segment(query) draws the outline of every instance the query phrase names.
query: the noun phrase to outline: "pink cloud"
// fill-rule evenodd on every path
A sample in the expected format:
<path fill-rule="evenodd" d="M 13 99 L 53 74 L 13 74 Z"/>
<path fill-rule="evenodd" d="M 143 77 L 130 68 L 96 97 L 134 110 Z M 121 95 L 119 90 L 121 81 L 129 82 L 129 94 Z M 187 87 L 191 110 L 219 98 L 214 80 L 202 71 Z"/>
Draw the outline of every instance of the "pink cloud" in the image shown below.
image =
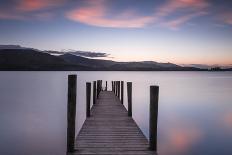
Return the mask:
<path fill-rule="evenodd" d="M 188 8 L 196 10 L 196 9 L 199 10 L 206 8 L 208 5 L 208 3 L 204 0 L 168 0 L 165 4 L 160 7 L 155 15 L 158 19 L 159 18 L 163 17 L 168 16 L 173 13 L 179 10 L 180 9 L 184 9 Z"/>
<path fill-rule="evenodd" d="M 6 19 L 10 20 L 8 19 L 13 20 L 23 20 L 26 18 L 21 15 L 12 13 L 11 13 L 4 11 L 0 11 L 0 19 Z"/>
<path fill-rule="evenodd" d="M 195 17 L 205 15 L 206 13 L 206 9 L 208 8 L 209 4 L 206 0 L 169 0 L 158 9 L 157 10 L 154 16 L 156 22 L 161 22 L 161 25 L 164 25 L 172 29 L 176 29 L 180 26 L 184 24 L 188 21 Z M 180 17 L 178 17 L 175 19 L 169 20 L 165 20 L 165 17 L 167 17 L 179 11 L 184 10 L 184 9 L 188 11 L 189 12 L 185 15 Z"/>
<path fill-rule="evenodd" d="M 54 15 L 46 10 L 46 12 L 42 12 L 45 10 L 43 9 L 48 9 L 59 6 L 63 4 L 64 4 L 65 0 L 20 0 L 16 2 L 18 3 L 13 3 L 11 8 L 1 10 L 0 13 L 0 19 L 16 20 L 20 20 L 35 19 L 46 20 L 51 19 Z M 37 12 L 32 12 L 34 11 L 39 11 Z M 30 14 L 28 13 L 29 11 L 30 13 Z"/>
<path fill-rule="evenodd" d="M 227 128 L 232 129 L 232 112 L 229 112 L 225 114 L 223 118 L 223 121 L 226 127 L 229 127 Z"/>
<path fill-rule="evenodd" d="M 67 18 L 71 20 L 80 22 L 89 25 L 97 26 L 102 27 L 109 27 L 128 28 L 138 28 L 143 27 L 153 21 L 153 17 L 147 16 L 141 16 L 137 15 L 134 11 L 128 10 L 125 11 L 119 14 L 115 17 L 110 17 L 112 18 L 107 17 L 108 13 L 107 7 L 104 2 L 106 1 L 102 0 L 100 1 L 88 1 L 88 5 L 86 6 L 75 9 L 67 13 Z"/>
<path fill-rule="evenodd" d="M 161 6 L 152 14 L 145 16 L 139 15 L 139 13 L 132 10 L 126 10 L 121 12 L 114 16 L 109 17 L 109 9 L 106 4 L 106 0 L 101 0 L 97 1 L 91 0 L 86 0 L 86 4 L 68 12 L 66 16 L 68 19 L 79 22 L 89 25 L 103 27 L 107 27 L 130 28 L 139 28 L 144 27 L 151 24 L 157 24 L 162 23 L 161 25 L 170 25 L 171 28 L 175 27 L 176 28 L 181 25 L 188 21 L 192 18 L 202 15 L 202 10 L 208 7 L 209 4 L 204 0 L 167 0 L 166 3 Z M 187 9 L 190 11 L 190 15 L 183 17 L 178 18 L 172 21 L 166 21 L 164 18 L 182 9 Z M 197 13 L 199 10 L 201 13 Z"/>
<path fill-rule="evenodd" d="M 58 6 L 62 4 L 63 4 L 64 0 L 21 0 L 16 7 L 19 10 L 24 12 L 27 11 L 37 11 L 39 10 L 48 8 Z"/>
<path fill-rule="evenodd" d="M 220 15 L 218 17 L 219 20 L 226 24 L 232 25 L 232 11 L 226 11 L 228 12 L 224 12 Z"/>
<path fill-rule="evenodd" d="M 193 18 L 200 16 L 205 15 L 208 13 L 206 12 L 198 12 L 194 13 L 188 14 L 184 16 L 182 16 L 173 20 L 167 21 L 169 22 L 164 23 L 164 25 L 171 29 L 176 30 L 182 25 L 187 22 Z"/>
<path fill-rule="evenodd" d="M 54 14 L 50 12 L 42 12 L 44 13 L 39 13 L 34 15 L 34 17 L 40 20 L 49 20 L 53 18 L 54 16 Z"/>

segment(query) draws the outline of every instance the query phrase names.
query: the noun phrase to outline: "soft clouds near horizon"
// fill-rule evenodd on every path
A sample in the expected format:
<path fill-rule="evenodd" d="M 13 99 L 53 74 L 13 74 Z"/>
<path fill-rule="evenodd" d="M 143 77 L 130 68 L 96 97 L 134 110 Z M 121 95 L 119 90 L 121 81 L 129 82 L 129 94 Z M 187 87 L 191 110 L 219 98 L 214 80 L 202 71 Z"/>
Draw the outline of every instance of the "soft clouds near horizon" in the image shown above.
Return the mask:
<path fill-rule="evenodd" d="M 123 9 L 119 9 L 113 13 L 110 11 L 115 7 L 111 5 L 112 1 L 108 0 L 79 0 L 75 2 L 68 0 L 20 0 L 16 1 L 12 0 L 9 0 L 0 7 L 0 20 L 19 20 L 50 19 L 56 15 L 58 10 L 62 10 L 64 18 L 76 22 L 82 23 L 88 25 L 100 27 L 123 28 L 142 28 L 154 25 L 162 26 L 171 29 L 175 30 L 189 22 L 193 19 L 210 14 L 215 17 L 215 22 L 219 24 L 225 24 L 232 25 L 232 12 L 224 10 L 215 13 L 211 9 L 212 2 L 208 0 L 165 0 L 156 5 L 152 6 L 150 10 L 142 10 L 137 7 L 133 7 L 133 4 L 129 7 Z M 144 14 L 144 11 L 149 11 L 149 13 Z"/>
<path fill-rule="evenodd" d="M 127 61 L 150 60 L 164 62 L 170 62 L 178 64 L 201 64 L 214 65 L 212 64 L 226 65 L 231 64 L 232 56 L 232 13 L 231 9 L 232 5 L 232 1 L 220 0 L 147 0 L 140 1 L 130 0 L 32 0 L 0 0 L 0 40 L 1 44 L 17 44 L 34 48 L 59 51 L 63 49 L 75 49 L 79 51 L 107 51 L 116 61 Z"/>

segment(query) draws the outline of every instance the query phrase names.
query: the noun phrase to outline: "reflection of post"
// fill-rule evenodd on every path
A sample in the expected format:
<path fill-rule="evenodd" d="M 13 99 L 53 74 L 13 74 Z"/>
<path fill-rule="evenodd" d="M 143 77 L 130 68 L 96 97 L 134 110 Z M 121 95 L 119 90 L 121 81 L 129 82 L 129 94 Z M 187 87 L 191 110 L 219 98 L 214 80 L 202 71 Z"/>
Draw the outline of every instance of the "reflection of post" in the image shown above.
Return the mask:
<path fill-rule="evenodd" d="M 93 104 L 96 104 L 96 81 L 94 81 L 93 84 Z"/>
<path fill-rule="evenodd" d="M 127 88 L 128 102 L 128 116 L 131 117 L 132 117 L 132 82 L 127 82 Z"/>
<path fill-rule="evenodd" d="M 159 87 L 157 86 L 150 86 L 150 112 L 149 129 L 149 142 L 150 150 L 154 150 L 157 151 L 157 127 L 158 111 L 158 101 L 159 91 Z"/>
<path fill-rule="evenodd" d="M 124 81 L 121 81 L 121 102 L 123 105 L 124 95 Z"/>
<path fill-rule="evenodd" d="M 91 84 L 92 83 L 88 82 L 86 84 L 86 117 L 90 117 L 90 105 L 91 91 Z"/>
<path fill-rule="evenodd" d="M 75 75 L 68 75 L 68 97 L 67 114 L 67 133 L 67 152 L 74 152 L 75 134 L 75 126 L 76 108 L 76 87 L 77 81 L 76 83 L 77 76 Z"/>

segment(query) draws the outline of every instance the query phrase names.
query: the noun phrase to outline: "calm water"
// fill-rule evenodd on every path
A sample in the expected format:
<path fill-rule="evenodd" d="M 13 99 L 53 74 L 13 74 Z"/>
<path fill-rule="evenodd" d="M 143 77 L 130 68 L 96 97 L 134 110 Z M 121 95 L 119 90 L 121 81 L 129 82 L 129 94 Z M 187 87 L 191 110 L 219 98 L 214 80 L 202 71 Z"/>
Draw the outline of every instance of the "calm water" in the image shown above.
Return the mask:
<path fill-rule="evenodd" d="M 64 155 L 66 148 L 66 128 L 67 124 L 66 120 L 67 88 L 67 75 L 73 73 L 77 74 L 78 78 L 77 113 L 77 134 L 85 118 L 85 82 L 99 79 L 111 81 L 112 80 L 121 80 L 133 82 L 133 117 L 146 136 L 148 136 L 149 94 L 149 85 L 160 85 L 160 91 L 158 130 L 158 149 L 159 155 L 216 155 L 220 154 L 227 155 L 232 155 L 232 72 L 0 72 L 0 154 L 7 155 Z M 126 89 L 124 100 L 126 106 Z"/>

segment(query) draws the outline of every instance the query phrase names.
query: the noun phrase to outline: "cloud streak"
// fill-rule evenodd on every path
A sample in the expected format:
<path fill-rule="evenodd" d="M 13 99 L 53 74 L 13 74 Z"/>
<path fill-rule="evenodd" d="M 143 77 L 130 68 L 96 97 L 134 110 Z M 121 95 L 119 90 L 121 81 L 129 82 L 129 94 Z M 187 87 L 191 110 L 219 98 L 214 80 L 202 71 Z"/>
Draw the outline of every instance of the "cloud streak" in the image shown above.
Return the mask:
<path fill-rule="evenodd" d="M 188 14 L 184 16 L 182 16 L 173 20 L 169 21 L 165 23 L 164 22 L 164 26 L 166 26 L 171 29 L 176 30 L 182 25 L 184 24 L 193 18 L 205 15 L 208 13 L 206 12 L 195 12 L 197 13 Z"/>
<path fill-rule="evenodd" d="M 206 11 L 209 6 L 209 3 L 205 0 L 168 0 L 167 2 L 158 8 L 154 16 L 156 22 L 159 22 L 166 27 L 167 27 L 174 30 L 178 29 L 181 26 L 189 21 L 193 18 L 194 18 L 208 14 L 207 13 L 207 11 Z M 184 15 L 175 17 L 174 19 L 165 19 L 176 13 L 181 12 L 181 11 L 184 12 Z"/>
<path fill-rule="evenodd" d="M 222 13 L 221 13 L 218 18 L 219 20 L 226 24 L 232 25 L 232 11 L 227 11 Z"/>
<path fill-rule="evenodd" d="M 31 11 L 36 11 L 49 8 L 58 6 L 63 4 L 64 2 L 64 0 L 20 0 L 17 6 L 15 7 L 19 10 L 24 12 Z"/>
<path fill-rule="evenodd" d="M 0 14 L 0 19 L 15 20 L 37 19 L 49 19 L 54 16 L 53 15 L 52 13 L 47 10 L 60 6 L 65 3 L 65 0 L 19 0 L 17 1 L 12 1 L 10 4 L 11 7 L 7 8 L 0 8 L 1 9 Z"/>
<path fill-rule="evenodd" d="M 66 17 L 70 20 L 75 21 L 88 25 L 96 26 L 101 27 L 127 28 L 140 28 L 145 27 L 152 24 L 157 24 L 164 25 L 171 28 L 171 29 L 175 29 L 195 17 L 205 15 L 204 10 L 210 5 L 204 0 L 168 0 L 162 5 L 154 10 L 154 12 L 149 15 L 145 16 L 140 14 L 140 13 L 133 10 L 124 10 L 116 15 L 109 17 L 109 9 L 110 9 L 107 5 L 106 0 L 95 1 L 91 0 L 86 0 L 85 5 L 76 8 L 66 13 Z M 178 17 L 174 19 L 170 20 L 164 19 L 179 11 L 185 9 L 189 11 L 189 13 L 181 17 Z"/>
<path fill-rule="evenodd" d="M 153 21 L 153 17 L 147 16 L 140 16 L 135 13 L 131 10 L 127 10 L 117 15 L 117 17 L 107 17 L 108 12 L 107 7 L 104 0 L 96 1 L 90 0 L 92 1 L 88 1 L 88 5 L 83 7 L 77 8 L 73 10 L 70 11 L 66 14 L 68 19 L 75 21 L 76 21 L 89 25 L 97 26 L 102 27 L 108 27 L 127 28 L 140 28 L 145 26 Z"/>
<path fill-rule="evenodd" d="M 44 51 L 44 52 L 55 55 L 69 54 L 73 54 L 74 55 L 86 57 L 93 58 L 108 57 L 109 55 L 109 54 L 101 52 L 97 52 L 81 51 L 67 50 L 65 51 Z"/>

